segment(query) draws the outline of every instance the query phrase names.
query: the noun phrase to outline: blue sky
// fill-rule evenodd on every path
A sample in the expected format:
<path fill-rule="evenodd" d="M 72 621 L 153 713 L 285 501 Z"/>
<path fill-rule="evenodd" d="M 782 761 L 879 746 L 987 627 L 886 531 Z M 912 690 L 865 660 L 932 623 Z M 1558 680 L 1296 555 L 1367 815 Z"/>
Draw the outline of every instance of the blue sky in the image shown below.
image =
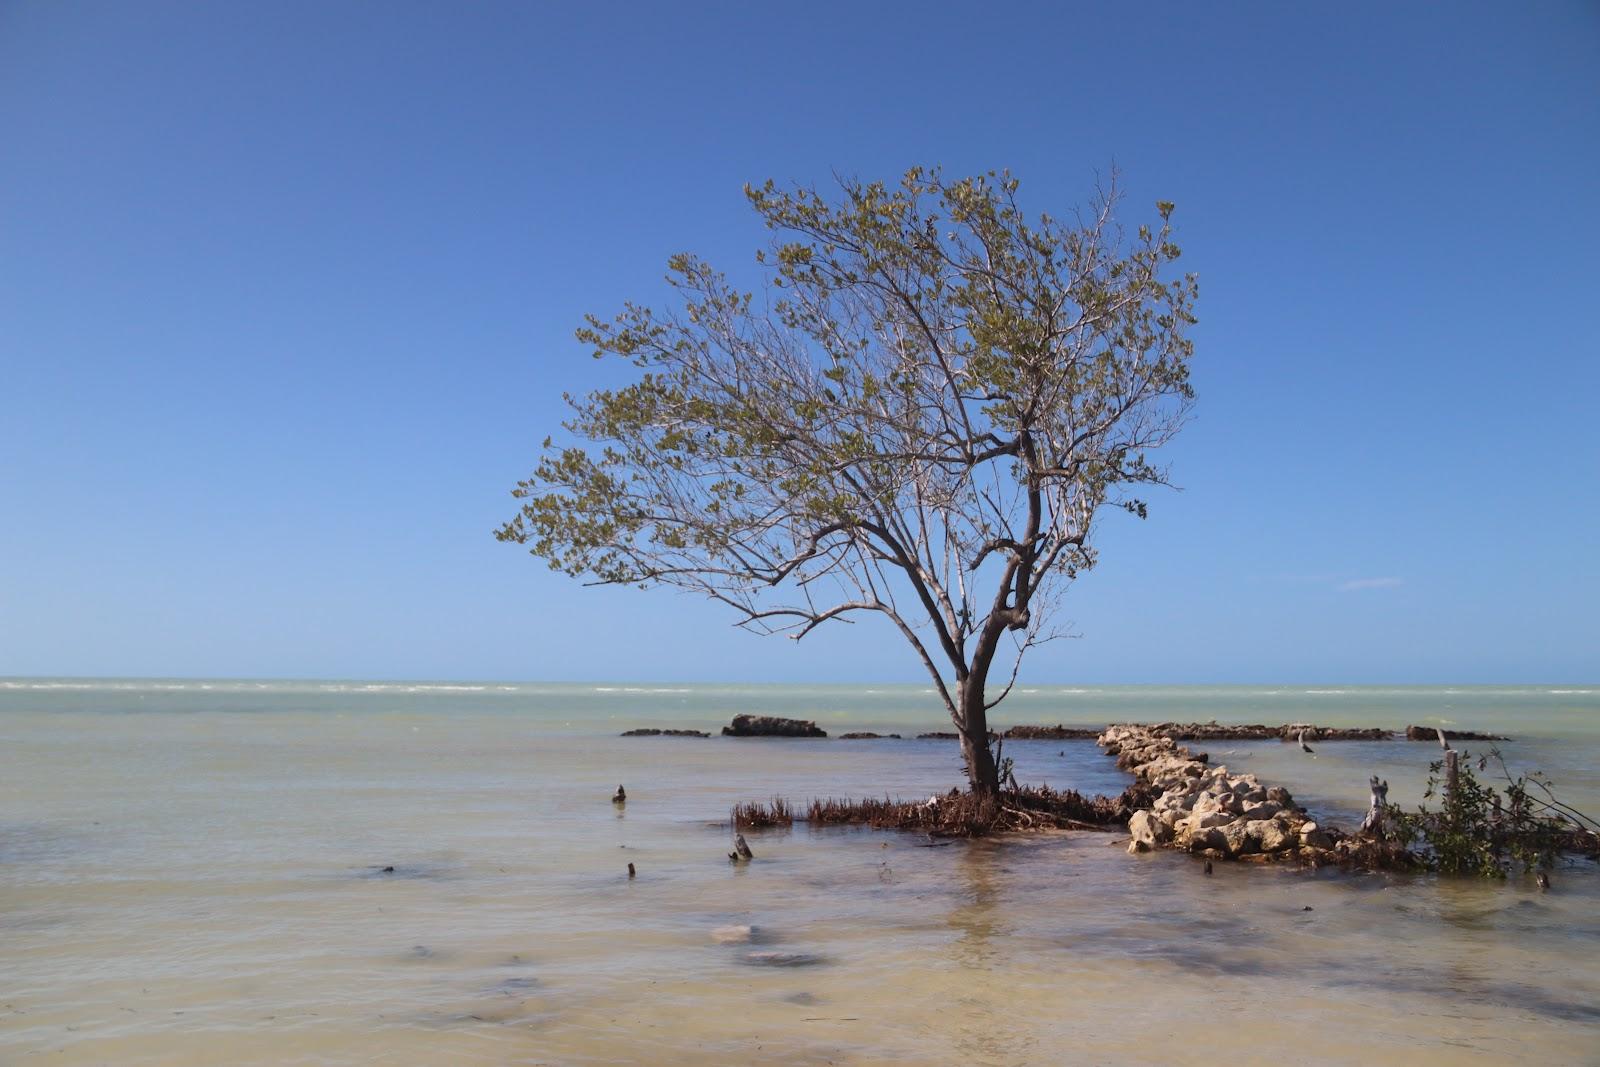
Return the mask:
<path fill-rule="evenodd" d="M 660 297 L 665 257 L 689 249 L 741 273 L 765 235 L 739 192 L 746 180 L 825 181 L 833 171 L 888 178 L 919 162 L 962 172 L 1009 166 L 1036 210 L 1079 204 L 1113 162 L 1124 174 L 1130 216 L 1171 198 L 1188 266 L 1200 274 L 1196 418 L 1166 455 L 1184 491 L 1157 496 L 1148 521 L 1109 517 L 1099 568 L 1072 589 L 1065 611 L 1082 637 L 1034 651 L 1031 682 L 1588 682 L 1600 677 L 1600 485 L 1596 175 L 1600 173 L 1600 9 L 1593 4 L 1029 5 L 812 4 L 796 5 L 281 3 L 269 5 L 11 1 L 0 12 L 0 673 L 916 682 L 919 667 L 889 629 L 855 625 L 794 642 L 743 635 L 720 610 L 674 593 L 584 589 L 492 536 L 568 392 L 593 388 L 605 373 L 570 336 L 582 313 Z"/>

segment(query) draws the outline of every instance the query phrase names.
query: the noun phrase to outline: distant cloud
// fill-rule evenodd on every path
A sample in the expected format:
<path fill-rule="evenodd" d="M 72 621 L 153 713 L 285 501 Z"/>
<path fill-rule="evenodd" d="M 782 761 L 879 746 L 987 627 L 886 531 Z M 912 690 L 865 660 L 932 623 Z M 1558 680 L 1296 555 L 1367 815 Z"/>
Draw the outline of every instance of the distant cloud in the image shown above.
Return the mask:
<path fill-rule="evenodd" d="M 1404 579 L 1397 577 L 1375 577 L 1349 580 L 1342 583 L 1338 586 L 1339 591 L 1346 592 L 1373 589 L 1395 588 L 1404 585 Z"/>

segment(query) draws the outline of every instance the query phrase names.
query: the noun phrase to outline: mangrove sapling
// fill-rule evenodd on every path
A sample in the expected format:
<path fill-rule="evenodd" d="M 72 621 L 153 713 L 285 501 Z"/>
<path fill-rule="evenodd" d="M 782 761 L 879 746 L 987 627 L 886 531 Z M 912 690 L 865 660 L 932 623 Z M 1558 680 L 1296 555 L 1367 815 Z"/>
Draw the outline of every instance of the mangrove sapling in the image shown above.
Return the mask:
<path fill-rule="evenodd" d="M 1547 871 L 1564 851 L 1600 856 L 1600 822 L 1557 799 L 1551 782 L 1536 772 L 1514 776 L 1495 747 L 1476 761 L 1480 773 L 1495 763 L 1507 782 L 1503 793 L 1479 781 L 1466 754 L 1446 747 L 1442 757 L 1430 764 L 1425 800 L 1439 797 L 1440 807 L 1435 811 L 1421 805 L 1414 814 L 1387 804 L 1382 821 L 1396 843 L 1411 850 L 1414 862 L 1444 874 L 1505 878 L 1509 874 Z"/>

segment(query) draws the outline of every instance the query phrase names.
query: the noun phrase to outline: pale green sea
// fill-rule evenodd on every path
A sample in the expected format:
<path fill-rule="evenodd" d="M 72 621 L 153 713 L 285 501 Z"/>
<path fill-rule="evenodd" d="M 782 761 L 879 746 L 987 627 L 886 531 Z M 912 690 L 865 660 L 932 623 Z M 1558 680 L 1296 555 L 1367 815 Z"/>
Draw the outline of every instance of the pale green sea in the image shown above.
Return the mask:
<path fill-rule="evenodd" d="M 961 780 L 953 742 L 617 738 L 631 726 L 717 727 L 741 711 L 816 718 L 826 729 L 905 733 L 948 728 L 923 687 L 897 687 L 0 679 L 0 1062 L 152 1064 L 411 1063 L 1167 1063 L 1215 1053 L 1232 1062 L 1600 1062 L 1600 873 L 1585 863 L 1559 869 L 1549 894 L 1520 878 L 1501 884 L 1221 865 L 1210 879 L 1185 855 L 1128 856 L 1104 834 L 1068 834 L 939 848 L 910 835 L 803 828 L 750 836 L 758 860 L 738 869 L 726 862 L 728 806 L 774 795 L 929 795 Z M 1600 810 L 1600 684 L 1514 687 L 1100 687 L 1023 689 L 998 710 L 998 724 L 1177 720 L 1443 725 L 1511 734 L 1502 750 L 1515 768 L 1542 768 L 1579 807 Z M 1396 799 L 1415 803 L 1436 745 L 1403 742 L 1319 744 L 1313 757 L 1278 742 L 1210 746 L 1211 759 L 1286 785 L 1321 818 L 1349 822 L 1364 808 L 1368 774 L 1387 776 Z M 1022 780 L 1114 794 L 1128 781 L 1090 742 L 1008 742 Z M 750 943 L 724 943 L 713 930 L 749 925 Z M 608 800 L 620 781 L 631 798 L 620 812 Z"/>

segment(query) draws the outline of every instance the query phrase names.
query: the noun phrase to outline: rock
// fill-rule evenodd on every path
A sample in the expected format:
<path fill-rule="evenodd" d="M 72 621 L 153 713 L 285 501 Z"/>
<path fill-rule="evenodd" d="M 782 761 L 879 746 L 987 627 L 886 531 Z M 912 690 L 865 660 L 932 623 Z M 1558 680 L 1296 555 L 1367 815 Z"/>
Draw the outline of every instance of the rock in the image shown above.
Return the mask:
<path fill-rule="evenodd" d="M 1263 820 L 1272 819 L 1282 810 L 1279 805 L 1264 800 L 1258 803 L 1246 804 L 1242 815 L 1248 820 Z"/>
<path fill-rule="evenodd" d="M 814 721 L 801 720 L 770 716 L 757 716 L 742 714 L 734 717 L 730 725 L 721 729 L 724 736 L 828 737 L 827 733 L 819 728 Z"/>
<path fill-rule="evenodd" d="M 1273 786 L 1266 790 L 1266 800 L 1276 804 L 1285 809 L 1295 807 L 1292 796 L 1286 788 L 1279 786 Z"/>
<path fill-rule="evenodd" d="M 1146 851 L 1166 842 L 1171 836 L 1171 824 L 1164 823 L 1147 810 L 1135 811 L 1129 820 L 1129 829 L 1133 839 L 1133 846 L 1139 847 L 1130 847 L 1130 851 Z"/>
<path fill-rule="evenodd" d="M 1199 852 L 1213 850 L 1217 852 L 1219 858 L 1224 854 L 1226 847 L 1226 839 L 1223 829 L 1216 827 L 1207 828 L 1189 827 L 1180 827 L 1174 839 L 1178 847 L 1191 852 Z"/>
<path fill-rule="evenodd" d="M 1261 850 L 1265 852 L 1277 852 L 1296 847 L 1299 843 L 1298 836 L 1291 833 L 1281 822 L 1274 820 L 1256 820 L 1246 825 L 1259 828 L 1257 834 Z"/>
<path fill-rule="evenodd" d="M 841 734 L 839 739 L 846 740 L 873 739 L 901 739 L 901 735 L 897 734 L 883 735 L 872 732 L 852 732 Z"/>
<path fill-rule="evenodd" d="M 753 932 L 753 927 L 749 925 L 725 925 L 713 929 L 711 933 L 713 940 L 719 943 L 747 943 L 752 940 Z"/>
<path fill-rule="evenodd" d="M 1231 857 L 1260 851 L 1260 830 L 1252 828 L 1253 824 L 1241 820 L 1220 828 L 1224 839 L 1224 849 Z"/>
<path fill-rule="evenodd" d="M 1326 831 L 1314 830 L 1309 833 L 1302 833 L 1300 837 L 1302 847 L 1319 850 L 1332 850 L 1334 843 L 1332 837 Z"/>

